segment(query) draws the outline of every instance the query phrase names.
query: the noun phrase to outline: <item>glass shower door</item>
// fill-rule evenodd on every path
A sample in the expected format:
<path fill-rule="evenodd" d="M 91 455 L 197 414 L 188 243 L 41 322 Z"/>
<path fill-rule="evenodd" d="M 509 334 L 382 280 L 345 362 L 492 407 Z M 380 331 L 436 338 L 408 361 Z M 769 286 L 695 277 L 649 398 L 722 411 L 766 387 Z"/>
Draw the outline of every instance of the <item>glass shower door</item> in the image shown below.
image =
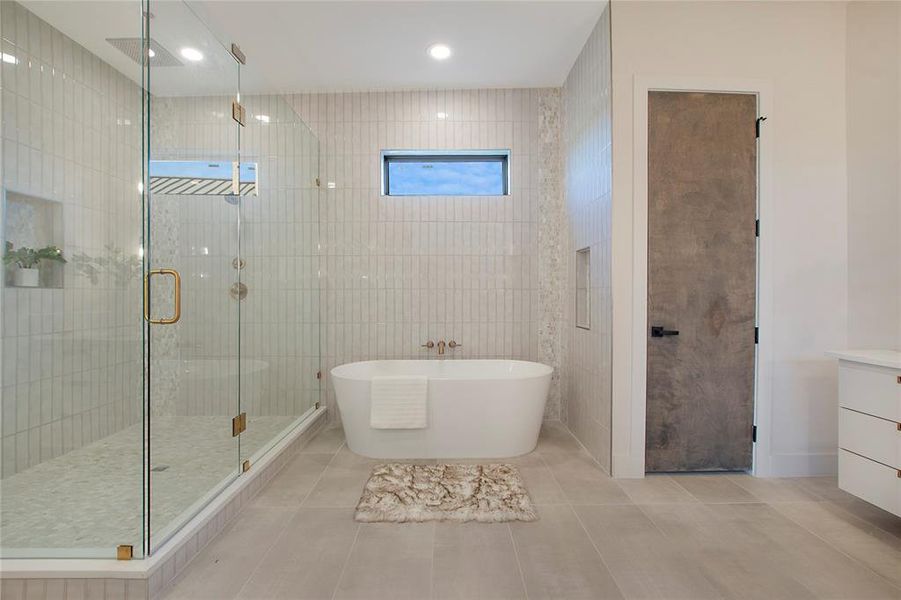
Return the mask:
<path fill-rule="evenodd" d="M 242 425 L 240 405 L 239 315 L 241 295 L 239 237 L 239 189 L 249 189 L 250 169 L 235 169 L 239 156 L 240 125 L 233 117 L 233 102 L 239 100 L 239 63 L 183 2 L 178 2 L 155 2 L 150 5 L 149 47 L 164 50 L 174 62 L 151 65 L 147 73 L 149 141 L 146 169 L 145 276 L 145 319 L 147 324 L 148 388 L 147 456 L 149 552 L 154 551 L 239 475 L 238 435 Z"/>
<path fill-rule="evenodd" d="M 286 99 L 277 95 L 245 95 L 241 96 L 248 117 L 240 135 L 242 164 L 253 164 L 259 174 L 256 193 L 241 196 L 241 281 L 246 297 L 241 302 L 241 406 L 247 417 L 247 429 L 240 437 L 241 458 L 253 464 L 317 408 L 320 400 L 320 371 L 319 186 L 319 141 Z M 248 66 L 242 66 L 242 79 L 260 86 L 261 74 L 254 69 L 253 56 L 248 56 Z"/>

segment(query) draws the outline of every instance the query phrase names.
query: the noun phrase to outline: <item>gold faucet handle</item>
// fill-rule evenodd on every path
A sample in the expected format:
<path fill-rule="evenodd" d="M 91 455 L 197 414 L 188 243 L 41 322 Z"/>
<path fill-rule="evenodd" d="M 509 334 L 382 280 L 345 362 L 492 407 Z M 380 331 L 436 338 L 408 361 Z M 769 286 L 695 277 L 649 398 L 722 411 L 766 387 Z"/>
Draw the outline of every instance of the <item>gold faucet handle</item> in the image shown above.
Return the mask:
<path fill-rule="evenodd" d="M 421 345 L 421 347 L 430 349 L 434 348 L 435 345 L 433 341 L 430 340 L 426 343 Z"/>
<path fill-rule="evenodd" d="M 447 344 L 450 348 L 454 349 L 452 348 L 462 347 L 463 345 L 458 343 L 453 340 L 452 340 Z"/>

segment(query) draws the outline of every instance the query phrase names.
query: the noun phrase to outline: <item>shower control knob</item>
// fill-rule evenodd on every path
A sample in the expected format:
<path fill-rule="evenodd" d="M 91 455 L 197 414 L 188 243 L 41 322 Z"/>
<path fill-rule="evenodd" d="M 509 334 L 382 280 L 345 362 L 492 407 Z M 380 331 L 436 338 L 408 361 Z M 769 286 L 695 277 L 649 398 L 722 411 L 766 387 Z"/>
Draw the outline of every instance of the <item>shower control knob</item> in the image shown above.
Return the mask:
<path fill-rule="evenodd" d="M 435 345 L 433 341 L 430 340 L 426 343 L 421 345 L 421 347 L 430 349 L 434 348 Z"/>
<path fill-rule="evenodd" d="M 462 347 L 462 344 L 460 344 L 454 341 L 454 340 L 450 340 L 452 341 L 448 342 L 448 347 L 454 349 L 452 348 Z"/>

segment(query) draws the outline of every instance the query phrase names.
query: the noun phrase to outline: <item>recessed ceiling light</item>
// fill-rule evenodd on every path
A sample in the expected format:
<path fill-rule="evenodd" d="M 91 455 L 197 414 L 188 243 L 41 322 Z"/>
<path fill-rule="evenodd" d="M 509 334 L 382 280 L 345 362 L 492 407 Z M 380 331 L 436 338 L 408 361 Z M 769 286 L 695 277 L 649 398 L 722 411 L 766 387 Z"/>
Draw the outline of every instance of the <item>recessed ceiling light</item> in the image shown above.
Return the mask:
<path fill-rule="evenodd" d="M 448 116 L 449 115 L 445 112 L 438 112 L 436 115 L 437 119 L 442 120 L 446 120 Z"/>
<path fill-rule="evenodd" d="M 445 60 L 451 56 L 452 52 L 449 46 L 439 43 L 431 45 L 428 49 L 428 53 L 433 59 L 438 60 Z"/>
<path fill-rule="evenodd" d="M 148 54 L 149 58 L 151 58 L 155 57 L 155 52 L 152 48 L 148 48 Z"/>
<path fill-rule="evenodd" d="M 260 115 L 255 115 L 254 118 L 264 123 L 269 123 L 271 118 L 267 115 L 258 114 Z"/>
<path fill-rule="evenodd" d="M 189 47 L 185 47 L 180 50 L 181 56 L 187 60 L 194 62 L 202 61 L 204 57 L 200 51 L 194 48 Z"/>

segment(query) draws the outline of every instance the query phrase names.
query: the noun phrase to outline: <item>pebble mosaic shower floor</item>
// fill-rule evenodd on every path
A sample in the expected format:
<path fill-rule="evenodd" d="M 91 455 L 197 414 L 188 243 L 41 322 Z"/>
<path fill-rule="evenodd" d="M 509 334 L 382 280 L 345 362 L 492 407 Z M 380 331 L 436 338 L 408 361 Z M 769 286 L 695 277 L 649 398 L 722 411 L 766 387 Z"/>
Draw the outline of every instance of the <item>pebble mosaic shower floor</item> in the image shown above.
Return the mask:
<path fill-rule="evenodd" d="M 138 424 L 93 443 L 38 465 L 0 481 L 0 537 L 4 554 L 46 556 L 46 552 L 29 552 L 28 549 L 79 549 L 90 555 L 110 556 L 117 544 L 132 544 L 137 549 L 141 547 L 142 516 L 142 425 Z M 154 417 L 151 432 L 152 461 L 151 524 L 154 539 L 196 502 L 232 473 L 239 472 L 237 444 L 231 433 L 230 417 L 191 416 L 187 417 Z M 249 457 L 285 430 L 297 418 L 292 416 L 248 417 L 248 427 L 241 437 L 241 458 Z"/>

